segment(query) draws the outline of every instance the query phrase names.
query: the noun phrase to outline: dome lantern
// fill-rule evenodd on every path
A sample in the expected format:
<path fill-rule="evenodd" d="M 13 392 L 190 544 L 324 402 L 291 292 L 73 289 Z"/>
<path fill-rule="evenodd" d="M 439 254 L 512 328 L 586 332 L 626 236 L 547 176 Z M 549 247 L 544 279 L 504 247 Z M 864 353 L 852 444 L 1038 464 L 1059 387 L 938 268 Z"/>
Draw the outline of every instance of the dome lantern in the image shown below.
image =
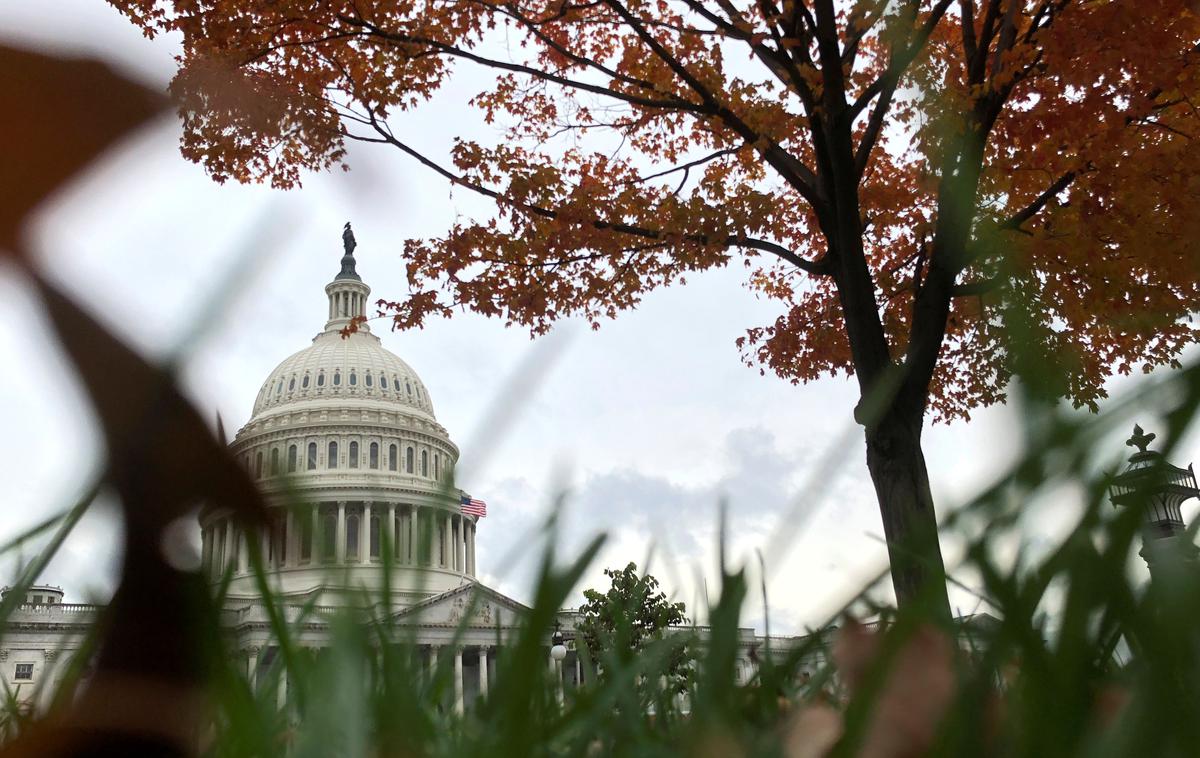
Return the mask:
<path fill-rule="evenodd" d="M 1156 544 L 1174 543 L 1175 539 L 1186 532 L 1181 506 L 1183 502 L 1200 494 L 1192 467 L 1182 468 L 1168 463 L 1160 452 L 1147 449 L 1157 435 L 1145 433 L 1139 425 L 1135 425 L 1133 433 L 1125 444 L 1138 449 L 1130 457 L 1127 467 L 1114 477 L 1110 486 L 1110 498 L 1115 506 L 1135 507 L 1143 512 L 1143 556 L 1151 565 Z"/>
<path fill-rule="evenodd" d="M 358 322 L 358 330 L 370 332 L 369 327 L 365 321 L 365 312 L 370 289 L 362 280 L 356 270 L 356 261 L 353 254 L 356 247 L 356 241 L 349 222 L 344 227 L 342 236 L 344 249 L 344 254 L 341 260 L 341 270 L 325 288 L 329 301 L 328 321 L 325 326 L 325 331 L 341 331 L 347 327 L 356 319 L 364 319 Z"/>

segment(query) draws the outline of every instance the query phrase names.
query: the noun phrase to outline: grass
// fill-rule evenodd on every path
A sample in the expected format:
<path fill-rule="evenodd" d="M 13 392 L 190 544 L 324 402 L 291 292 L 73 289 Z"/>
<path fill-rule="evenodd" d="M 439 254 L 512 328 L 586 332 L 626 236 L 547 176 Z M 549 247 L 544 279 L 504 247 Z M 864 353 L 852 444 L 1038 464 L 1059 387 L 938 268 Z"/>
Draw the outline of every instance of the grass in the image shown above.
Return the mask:
<path fill-rule="evenodd" d="M 758 669 L 748 682 L 737 681 L 738 625 L 751 590 L 745 570 L 723 565 L 703 642 L 692 640 L 689 628 L 651 642 L 635 655 L 616 655 L 611 645 L 581 652 L 588 684 L 559 698 L 545 665 L 546 642 L 565 603 L 597 556 L 601 539 L 564 561 L 547 539 L 528 614 L 496 653 L 496 672 L 488 696 L 459 715 L 451 708 L 453 664 L 445 655 L 432 670 L 416 653 L 411 628 L 395 624 L 390 614 L 364 610 L 333 614 L 316 604 L 286 608 L 263 575 L 262 556 L 250 553 L 279 652 L 264 664 L 252 689 L 243 657 L 223 630 L 220 610 L 224 584 L 199 615 L 198 649 L 183 652 L 203 663 L 208 712 L 196 738 L 204 756 L 386 756 L 969 755 L 1185 756 L 1195 754 L 1200 736 L 1200 569 L 1185 554 L 1164 562 L 1149 584 L 1140 569 L 1141 514 L 1108 502 L 1108 476 L 1120 454 L 1099 443 L 1132 426 L 1133 402 L 1155 402 L 1162 410 L 1159 448 L 1171 459 L 1174 445 L 1193 423 L 1200 400 L 1200 363 L 1144 383 L 1134 396 L 1097 416 L 1082 417 L 1032 399 L 1025 406 L 1026 453 L 993 485 L 943 519 L 942 536 L 964 547 L 951 578 L 976 595 L 996 623 L 968 634 L 916 606 L 899 613 L 870 600 L 884 573 L 851 597 L 820 631 L 788 651 L 758 651 Z M 0 607 L 0 622 L 8 619 L 27 585 L 36 578 L 88 506 L 93 494 L 2 548 L 10 552 L 29 540 L 42 539 L 46 544 Z M 1033 545 L 1028 539 L 1028 504 L 1068 488 L 1083 494 L 1083 504 L 1063 537 Z M 38 722 L 10 689 L 0 703 L 0 737 L 8 741 Z M 696 656 L 680 697 L 661 677 L 680 644 L 691 644 Z M 318 652 L 301 641 L 303 624 L 319 615 L 330 625 L 330 644 Z M 70 662 L 54 701 L 67 704 L 87 667 L 83 658 Z M 879 619 L 871 631 L 845 621 L 849 615 Z M 289 681 L 286 708 L 278 707 L 282 677 Z M 816 658 L 827 662 L 810 676 L 803 676 Z M 366 595 L 360 608 L 387 607 Z"/>

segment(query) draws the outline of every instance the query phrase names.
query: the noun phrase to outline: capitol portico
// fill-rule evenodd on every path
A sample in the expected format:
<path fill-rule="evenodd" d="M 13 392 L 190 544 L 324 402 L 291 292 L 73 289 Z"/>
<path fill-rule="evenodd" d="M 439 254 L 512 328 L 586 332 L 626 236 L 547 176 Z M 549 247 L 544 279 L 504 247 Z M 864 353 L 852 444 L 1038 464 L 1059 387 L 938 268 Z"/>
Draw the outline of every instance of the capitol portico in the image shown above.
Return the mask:
<path fill-rule="evenodd" d="M 347 610 L 386 614 L 430 666 L 452 661 L 454 682 L 451 706 L 457 711 L 487 693 L 495 675 L 495 650 L 513 636 L 528 608 L 478 582 L 476 539 L 483 507 L 453 485 L 459 450 L 436 418 L 430 393 L 413 368 L 384 347 L 365 319 L 371 291 L 357 272 L 354 236 L 346 224 L 340 270 L 324 290 L 329 303 L 324 324 L 308 346 L 284 359 L 267 377 L 259 391 L 249 420 L 238 431 L 229 448 L 265 492 L 270 515 L 268 528 L 253 537 L 243 533 L 220 507 L 205 507 L 199 515 L 202 564 L 215 589 L 225 584 L 222 624 L 253 685 L 272 664 L 277 652 L 271 620 L 258 586 L 247 539 L 257 539 L 265 580 L 285 603 L 284 617 L 295 625 L 296 643 L 316 650 L 328 645 L 332 617 Z M 40 584 L 7 620 L 0 643 L 0 677 L 25 702 L 45 704 L 62 670 L 59 661 L 77 652 L 100 607 L 66 602 L 60 589 Z M 572 644 L 575 612 L 559 613 L 569 650 L 564 661 L 547 659 L 565 691 L 581 685 L 584 675 Z M 753 672 L 753 650 L 767 641 L 743 628 L 738 671 L 743 681 Z M 281 707 L 289 700 L 285 677 L 276 689 Z M 779 649 L 792 646 L 794 637 L 770 642 Z"/>

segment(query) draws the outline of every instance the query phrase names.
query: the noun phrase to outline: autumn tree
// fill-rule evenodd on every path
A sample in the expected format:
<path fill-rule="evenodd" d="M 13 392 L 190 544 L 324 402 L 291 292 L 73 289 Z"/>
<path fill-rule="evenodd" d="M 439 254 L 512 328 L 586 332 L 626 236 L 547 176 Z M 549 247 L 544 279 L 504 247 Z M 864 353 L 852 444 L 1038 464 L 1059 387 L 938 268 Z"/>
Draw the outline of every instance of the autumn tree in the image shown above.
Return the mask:
<path fill-rule="evenodd" d="M 925 420 L 965 419 L 973 409 L 1005 400 L 1023 340 L 1038 334 L 1035 354 L 1062 366 L 1061 379 L 1043 391 L 1095 409 L 1108 376 L 1172 363 L 1197 334 L 1188 316 L 1198 293 L 1197 61 L 1200 26 L 1194 4 L 1178 0 L 629 0 L 111 0 L 148 34 L 179 33 L 184 47 L 173 86 L 184 122 L 182 151 L 216 178 L 295 187 L 304 173 L 341 164 L 350 140 L 398 149 L 451 184 L 495 201 L 489 218 L 456 221 L 442 237 L 406 241 L 408 295 L 386 304 L 401 329 L 467 309 L 543 333 L 558 319 L 579 316 L 595 324 L 637 304 L 644 293 L 713 267 L 743 266 L 746 287 L 779 303 L 777 320 L 750 328 L 739 342 L 743 358 L 798 384 L 829 374 L 854 375 L 861 394 L 854 416 L 865 428 L 866 459 L 878 498 L 898 599 L 905 604 L 924 591 L 948 614 L 934 509 L 920 441 Z M 402 129 L 405 118 L 464 68 L 492 75 L 472 101 L 481 122 L 505 129 L 492 144 L 460 137 L 446 156 L 421 153 Z M 1015 315 L 1038 328 L 1011 329 Z"/>

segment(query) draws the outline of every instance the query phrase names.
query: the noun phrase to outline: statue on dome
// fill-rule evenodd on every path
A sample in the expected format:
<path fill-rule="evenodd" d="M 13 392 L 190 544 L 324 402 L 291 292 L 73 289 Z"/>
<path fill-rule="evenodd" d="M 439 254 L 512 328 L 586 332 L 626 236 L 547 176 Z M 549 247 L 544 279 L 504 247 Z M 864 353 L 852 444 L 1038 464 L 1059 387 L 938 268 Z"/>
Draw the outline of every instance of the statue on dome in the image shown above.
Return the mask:
<path fill-rule="evenodd" d="M 351 226 L 350 222 L 346 222 L 342 236 L 346 256 L 352 255 L 356 247 L 356 241 Z"/>

